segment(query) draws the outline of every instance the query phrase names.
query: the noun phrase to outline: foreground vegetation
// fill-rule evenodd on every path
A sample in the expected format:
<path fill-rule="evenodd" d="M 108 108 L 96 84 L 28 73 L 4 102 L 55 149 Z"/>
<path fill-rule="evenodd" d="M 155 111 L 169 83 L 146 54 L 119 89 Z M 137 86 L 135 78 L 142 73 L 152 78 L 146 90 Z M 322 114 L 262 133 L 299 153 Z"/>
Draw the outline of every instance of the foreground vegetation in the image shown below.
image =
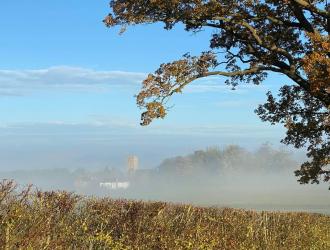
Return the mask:
<path fill-rule="evenodd" d="M 330 249 L 330 217 L 318 214 L 265 212 L 260 213 L 233 209 L 227 209 L 196 207 L 185 205 L 177 205 L 161 202 L 149 202 L 92 198 L 88 198 L 65 192 L 43 192 L 30 188 L 20 189 L 11 181 L 1 181 L 0 186 L 0 245 L 4 249 Z"/>

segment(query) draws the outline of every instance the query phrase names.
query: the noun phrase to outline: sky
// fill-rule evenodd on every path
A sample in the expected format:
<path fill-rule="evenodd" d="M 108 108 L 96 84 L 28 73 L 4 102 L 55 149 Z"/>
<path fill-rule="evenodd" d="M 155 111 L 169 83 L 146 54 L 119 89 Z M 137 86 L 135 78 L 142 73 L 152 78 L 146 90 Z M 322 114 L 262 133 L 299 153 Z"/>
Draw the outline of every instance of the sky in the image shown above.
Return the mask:
<path fill-rule="evenodd" d="M 238 144 L 252 149 L 265 142 L 269 142 L 277 146 L 286 133 L 281 126 L 272 126 L 261 122 L 253 110 L 266 99 L 265 93 L 269 90 L 276 92 L 282 83 L 291 83 L 283 76 L 272 74 L 261 86 L 241 85 L 234 91 L 224 84 L 225 78 L 217 77 L 203 79 L 193 83 L 184 90 L 183 94 L 174 97 L 171 101 L 173 106 L 166 119 L 157 121 L 147 127 L 140 127 L 139 122 L 140 112 L 135 103 L 134 95 L 138 93 L 141 82 L 148 73 L 156 70 L 160 64 L 178 59 L 187 52 L 196 55 L 208 49 L 210 35 L 213 30 L 205 30 L 194 34 L 185 32 L 181 25 L 170 31 L 164 30 L 162 24 L 130 26 L 124 34 L 119 35 L 119 28 L 107 29 L 101 21 L 110 12 L 109 0 L 69 0 L 46 0 L 22 1 L 2 0 L 0 11 L 0 141 L 0 170 L 7 169 L 65 167 L 73 168 L 82 167 L 90 168 L 110 166 L 119 167 L 124 166 L 126 157 L 130 154 L 138 155 L 144 168 L 155 167 L 163 158 L 187 153 L 210 146 L 222 146 L 230 144 Z"/>

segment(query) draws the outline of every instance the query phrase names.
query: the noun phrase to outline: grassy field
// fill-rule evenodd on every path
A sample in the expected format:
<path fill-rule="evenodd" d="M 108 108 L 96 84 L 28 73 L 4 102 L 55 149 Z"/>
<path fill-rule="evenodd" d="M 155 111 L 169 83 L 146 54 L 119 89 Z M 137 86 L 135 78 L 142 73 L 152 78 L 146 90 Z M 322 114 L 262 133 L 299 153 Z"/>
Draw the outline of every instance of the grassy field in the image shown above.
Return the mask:
<path fill-rule="evenodd" d="M 0 185 L 0 246 L 4 249 L 117 249 L 280 249 L 330 249 L 330 217 L 318 214 L 298 213 L 258 212 L 230 209 L 209 208 L 186 205 L 178 205 L 161 202 L 149 202 L 107 199 L 81 197 L 77 195 L 65 192 L 43 192 L 29 188 L 21 190 L 11 181 L 3 181 Z"/>

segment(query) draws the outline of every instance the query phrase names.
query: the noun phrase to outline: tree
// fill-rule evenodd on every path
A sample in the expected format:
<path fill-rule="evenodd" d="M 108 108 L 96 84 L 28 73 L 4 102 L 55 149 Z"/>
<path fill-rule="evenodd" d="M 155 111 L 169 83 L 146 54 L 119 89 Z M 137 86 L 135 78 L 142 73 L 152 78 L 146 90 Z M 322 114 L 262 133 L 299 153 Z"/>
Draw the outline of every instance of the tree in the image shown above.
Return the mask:
<path fill-rule="evenodd" d="M 320 179 L 330 181 L 330 117 L 329 113 L 330 105 L 330 8 L 326 0 L 166 0 L 111 0 L 110 5 L 112 12 L 103 20 L 108 27 L 121 25 L 123 32 L 128 25 L 163 22 L 166 29 L 171 29 L 178 23 L 182 23 L 187 31 L 196 32 L 202 29 L 212 28 L 214 32 L 210 39 L 209 49 L 198 56 L 184 55 L 182 59 L 173 62 L 162 64 L 154 73 L 149 75 L 143 82 L 141 91 L 137 96 L 137 104 L 140 108 L 145 109 L 141 116 L 141 125 L 148 125 L 154 118 L 164 118 L 169 108 L 166 104 L 170 97 L 176 93 L 181 93 L 185 86 L 197 79 L 215 75 L 228 76 L 226 83 L 234 87 L 241 82 L 250 82 L 254 84 L 260 84 L 267 76 L 270 71 L 286 75 L 294 84 L 288 85 L 279 82 L 280 90 L 277 98 L 272 93 L 268 93 L 268 102 L 256 108 L 256 112 L 263 121 L 267 121 L 272 124 L 283 123 L 287 129 L 286 137 L 281 141 L 286 144 L 291 144 L 298 148 L 306 147 L 309 159 L 295 172 L 299 179 L 300 183 L 319 183 Z"/>

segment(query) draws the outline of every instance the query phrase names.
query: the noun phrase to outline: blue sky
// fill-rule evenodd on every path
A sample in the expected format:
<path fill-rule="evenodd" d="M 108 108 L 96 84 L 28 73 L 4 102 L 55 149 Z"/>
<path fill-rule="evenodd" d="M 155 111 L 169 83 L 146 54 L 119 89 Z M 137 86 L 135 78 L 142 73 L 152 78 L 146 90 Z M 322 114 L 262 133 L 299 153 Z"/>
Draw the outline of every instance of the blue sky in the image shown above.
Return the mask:
<path fill-rule="evenodd" d="M 165 120 L 157 121 L 149 127 L 139 127 L 139 111 L 135 104 L 134 95 L 139 91 L 140 83 L 148 72 L 153 72 L 162 63 L 178 59 L 185 53 L 197 54 L 207 49 L 211 29 L 195 34 L 187 33 L 179 26 L 171 31 L 164 31 L 161 24 L 130 27 L 122 36 L 118 34 L 119 29 L 108 29 L 103 25 L 102 20 L 110 10 L 108 0 L 94 1 L 63 0 L 49 1 L 41 0 L 23 1 L 2 0 L 0 14 L 1 37 L 0 42 L 0 134 L 1 138 L 0 168 L 51 167 L 65 166 L 70 167 L 102 167 L 108 164 L 121 165 L 128 154 L 138 154 L 146 167 L 154 166 L 165 157 L 183 153 L 213 145 L 240 144 L 247 147 L 253 148 L 263 142 L 269 141 L 277 145 L 284 134 L 283 128 L 262 123 L 253 112 L 254 108 L 265 100 L 265 94 L 268 90 L 277 91 L 279 84 L 290 82 L 280 75 L 271 75 L 263 86 L 241 86 L 234 92 L 224 85 L 224 78 L 214 78 L 204 79 L 194 83 L 185 90 L 183 95 L 175 96 L 171 102 L 175 105 Z"/>

